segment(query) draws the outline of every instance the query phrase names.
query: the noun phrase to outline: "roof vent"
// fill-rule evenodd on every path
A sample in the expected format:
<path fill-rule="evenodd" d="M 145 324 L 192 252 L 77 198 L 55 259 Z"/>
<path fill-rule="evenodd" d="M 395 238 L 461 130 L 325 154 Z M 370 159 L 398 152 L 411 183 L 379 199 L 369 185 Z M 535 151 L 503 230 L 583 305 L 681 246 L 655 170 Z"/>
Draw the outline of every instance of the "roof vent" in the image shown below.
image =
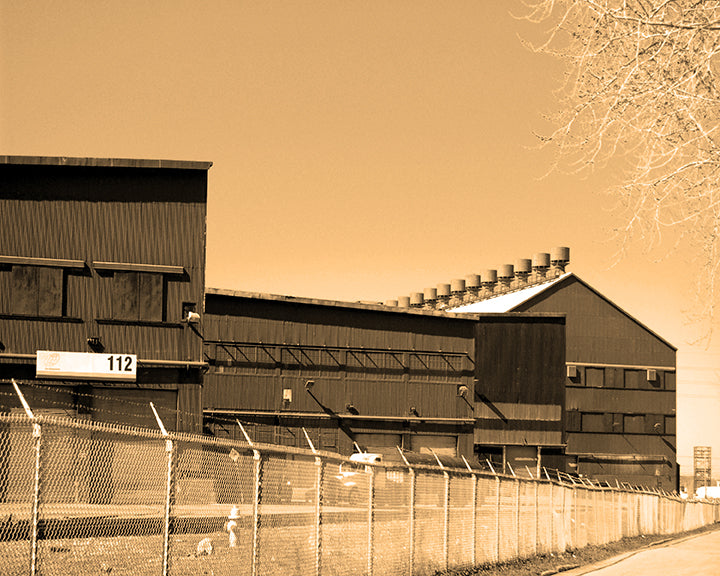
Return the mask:
<path fill-rule="evenodd" d="M 434 309 L 436 304 L 437 298 L 437 289 L 428 287 L 424 289 L 424 300 L 425 308 L 430 309 Z"/>
<path fill-rule="evenodd" d="M 570 249 L 567 247 L 555 247 L 551 252 L 551 262 L 554 274 L 558 276 L 565 272 L 565 268 L 570 260 Z"/>
<path fill-rule="evenodd" d="M 398 301 L 396 300 L 386 300 L 384 304 L 385 306 L 390 307 L 397 307 L 398 305 Z"/>
<path fill-rule="evenodd" d="M 451 306 L 458 306 L 463 303 L 463 299 L 466 289 L 466 284 L 464 279 L 453 279 L 451 282 L 451 294 L 452 292 L 450 303 Z"/>
<path fill-rule="evenodd" d="M 533 255 L 532 262 L 532 267 L 536 277 L 539 278 L 545 278 L 548 270 L 550 266 L 550 253 L 537 253 Z"/>
<path fill-rule="evenodd" d="M 504 290 L 509 290 L 514 276 L 514 266 L 511 264 L 505 264 L 499 267 L 498 275 L 501 285 Z"/>
<path fill-rule="evenodd" d="M 527 284 L 529 276 L 532 270 L 532 261 L 529 259 L 518 259 L 515 264 L 515 275 L 518 285 L 523 286 Z"/>
<path fill-rule="evenodd" d="M 469 302 L 474 301 L 478 296 L 481 284 L 480 279 L 480 275 L 476 274 L 471 274 L 466 277 L 466 290 L 464 298 L 464 301 Z"/>
<path fill-rule="evenodd" d="M 402 308 L 409 308 L 410 306 L 410 298 L 407 296 L 402 296 L 398 298 L 398 306 Z"/>
<path fill-rule="evenodd" d="M 487 269 L 481 272 L 481 282 L 483 289 L 483 295 L 491 295 L 494 291 L 495 286 L 497 283 L 497 271 L 494 269 Z"/>
<path fill-rule="evenodd" d="M 451 295 L 451 284 L 437 284 L 437 309 L 446 308 L 449 302 Z"/>
<path fill-rule="evenodd" d="M 410 306 L 416 308 L 421 308 L 424 303 L 424 296 L 422 292 L 415 292 L 410 294 Z"/>

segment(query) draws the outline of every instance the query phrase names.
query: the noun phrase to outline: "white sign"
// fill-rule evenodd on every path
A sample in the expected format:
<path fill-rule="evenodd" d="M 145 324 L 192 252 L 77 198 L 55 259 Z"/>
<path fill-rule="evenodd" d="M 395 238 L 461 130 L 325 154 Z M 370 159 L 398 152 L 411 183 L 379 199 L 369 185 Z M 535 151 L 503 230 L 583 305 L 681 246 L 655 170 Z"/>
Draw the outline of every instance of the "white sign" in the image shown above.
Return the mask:
<path fill-rule="evenodd" d="M 137 370 L 137 355 L 128 354 L 86 353 L 48 351 L 37 350 L 36 363 L 36 377 L 105 380 L 118 380 L 135 381 Z"/>

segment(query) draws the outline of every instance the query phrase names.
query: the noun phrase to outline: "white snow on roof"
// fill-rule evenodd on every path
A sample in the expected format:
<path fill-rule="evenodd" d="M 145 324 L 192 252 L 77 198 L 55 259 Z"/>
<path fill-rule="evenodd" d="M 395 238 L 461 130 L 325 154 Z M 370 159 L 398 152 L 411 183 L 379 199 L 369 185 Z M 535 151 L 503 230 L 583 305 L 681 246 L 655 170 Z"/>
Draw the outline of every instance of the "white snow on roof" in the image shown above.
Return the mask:
<path fill-rule="evenodd" d="M 525 288 L 499 295 L 495 297 L 461 306 L 456 308 L 446 310 L 446 311 L 456 313 L 502 313 L 510 311 L 518 306 L 549 288 L 570 275 L 572 273 L 565 273 L 551 280 Z"/>

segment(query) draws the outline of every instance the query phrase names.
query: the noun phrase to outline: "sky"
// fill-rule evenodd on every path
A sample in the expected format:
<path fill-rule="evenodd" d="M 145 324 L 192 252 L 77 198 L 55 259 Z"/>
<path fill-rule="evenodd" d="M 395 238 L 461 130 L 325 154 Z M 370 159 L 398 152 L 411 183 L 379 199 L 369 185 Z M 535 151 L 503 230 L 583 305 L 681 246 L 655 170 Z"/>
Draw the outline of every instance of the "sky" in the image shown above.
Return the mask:
<path fill-rule="evenodd" d="M 609 169 L 587 177 L 547 174 L 552 155 L 539 147 L 535 133 L 546 131 L 563 77 L 560 63 L 527 50 L 520 38 L 534 40 L 542 30 L 510 15 L 523 12 L 519 1 L 468 0 L 445 3 L 419 0 L 370 2 L 332 1 L 158 1 L 0 0 L 0 155 L 154 158 L 209 161 L 206 286 L 327 299 L 384 301 L 564 245 L 571 248 L 569 268 L 678 348 L 678 457 L 684 473 L 691 473 L 693 445 L 713 446 L 713 468 L 720 474 L 720 333 L 710 344 L 692 345 L 702 328 L 687 321 L 693 298 L 694 256 L 689 248 L 674 249 L 671 235 L 650 251 L 638 241 L 619 259 L 615 229 L 624 224 L 605 188 L 618 176 Z"/>

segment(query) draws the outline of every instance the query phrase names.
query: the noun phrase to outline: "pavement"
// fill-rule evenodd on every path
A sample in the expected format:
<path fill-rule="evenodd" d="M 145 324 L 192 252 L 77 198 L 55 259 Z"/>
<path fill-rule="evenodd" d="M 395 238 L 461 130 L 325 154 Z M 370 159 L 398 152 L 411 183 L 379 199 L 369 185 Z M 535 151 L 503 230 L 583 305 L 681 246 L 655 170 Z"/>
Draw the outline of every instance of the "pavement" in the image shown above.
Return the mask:
<path fill-rule="evenodd" d="M 679 576 L 720 575 L 720 529 L 698 535 L 671 540 L 665 543 L 645 548 L 602 561 L 596 564 L 583 566 L 572 570 L 562 572 L 562 576 L 579 576 L 587 574 L 594 576 Z"/>

